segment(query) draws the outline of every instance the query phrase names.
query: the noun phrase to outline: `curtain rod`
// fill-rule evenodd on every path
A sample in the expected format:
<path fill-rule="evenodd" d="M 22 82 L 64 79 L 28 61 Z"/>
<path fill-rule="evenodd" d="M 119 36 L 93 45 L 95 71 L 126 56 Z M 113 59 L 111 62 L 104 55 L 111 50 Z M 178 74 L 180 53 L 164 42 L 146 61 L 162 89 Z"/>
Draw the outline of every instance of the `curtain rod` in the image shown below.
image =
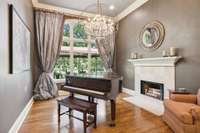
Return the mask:
<path fill-rule="evenodd" d="M 68 19 L 79 19 L 84 20 L 82 19 L 86 19 L 88 18 L 80 15 L 75 15 L 67 13 L 61 12 L 62 11 L 58 11 L 51 9 L 47 9 L 36 7 L 34 7 L 34 10 L 37 11 L 47 12 L 52 13 L 56 13 L 64 15 L 65 18 Z"/>

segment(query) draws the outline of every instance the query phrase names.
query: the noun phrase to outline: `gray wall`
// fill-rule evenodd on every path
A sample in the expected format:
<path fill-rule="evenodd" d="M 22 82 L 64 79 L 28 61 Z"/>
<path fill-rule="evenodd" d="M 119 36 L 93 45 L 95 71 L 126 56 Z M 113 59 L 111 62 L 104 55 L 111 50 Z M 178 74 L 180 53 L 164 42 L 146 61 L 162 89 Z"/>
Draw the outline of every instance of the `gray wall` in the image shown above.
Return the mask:
<path fill-rule="evenodd" d="M 200 32 L 200 0 L 151 0 L 138 9 L 127 16 L 127 17 L 120 21 L 120 25 L 118 35 L 116 39 L 117 45 L 117 66 L 118 72 L 124 76 L 124 86 L 127 88 L 134 89 L 134 75 L 133 66 L 127 62 L 131 52 L 137 52 L 145 57 L 154 57 L 161 56 L 162 50 L 167 49 L 172 46 L 179 48 L 179 54 L 184 56 L 184 60 L 180 62 L 177 66 L 176 71 L 176 87 L 182 87 L 191 88 L 191 91 L 195 92 L 200 86 Z M 138 41 L 139 34 L 143 26 L 149 22 L 155 20 L 161 21 L 164 25 L 166 30 L 166 34 L 165 39 L 162 45 L 159 49 L 154 52 L 147 52 L 140 48 Z"/>
<path fill-rule="evenodd" d="M 25 22 L 30 28 L 32 33 L 34 36 L 33 19 L 33 11 L 32 4 L 31 0 L 0 0 L 0 133 L 6 133 L 10 128 L 20 113 L 28 102 L 32 96 L 32 72 L 30 71 L 25 72 L 17 74 L 12 74 L 14 75 L 9 74 L 9 54 L 8 33 L 8 3 L 12 3 L 18 12 Z M 32 47 L 33 47 L 33 39 L 32 35 Z M 32 48 L 31 47 L 31 51 L 33 51 L 33 48 Z"/>

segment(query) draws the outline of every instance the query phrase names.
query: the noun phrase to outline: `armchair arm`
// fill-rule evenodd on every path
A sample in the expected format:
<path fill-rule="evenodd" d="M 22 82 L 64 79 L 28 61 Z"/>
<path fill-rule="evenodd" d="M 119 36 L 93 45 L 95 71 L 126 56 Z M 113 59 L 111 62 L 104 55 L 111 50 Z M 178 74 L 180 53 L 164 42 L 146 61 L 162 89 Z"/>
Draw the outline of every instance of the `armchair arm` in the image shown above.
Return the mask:
<path fill-rule="evenodd" d="M 198 132 L 200 132 L 200 106 L 196 105 L 191 108 L 191 112 L 193 117 L 194 123 L 196 126 L 197 133 Z"/>
<path fill-rule="evenodd" d="M 191 108 L 191 112 L 193 116 L 194 119 L 200 121 L 200 106 L 196 105 Z"/>
<path fill-rule="evenodd" d="M 170 97 L 171 100 L 179 102 L 191 103 L 196 104 L 197 102 L 197 96 L 196 95 L 186 94 L 187 95 L 183 94 L 171 94 Z"/>

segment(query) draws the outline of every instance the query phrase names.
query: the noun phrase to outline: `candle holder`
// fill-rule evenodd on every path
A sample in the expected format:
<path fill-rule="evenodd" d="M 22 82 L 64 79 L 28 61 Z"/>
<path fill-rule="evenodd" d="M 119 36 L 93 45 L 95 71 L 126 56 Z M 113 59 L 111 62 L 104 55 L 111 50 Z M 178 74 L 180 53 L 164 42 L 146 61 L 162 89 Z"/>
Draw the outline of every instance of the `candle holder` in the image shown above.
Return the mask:
<path fill-rule="evenodd" d="M 132 52 L 130 56 L 131 59 L 137 59 L 138 57 L 138 53 L 136 53 Z"/>
<path fill-rule="evenodd" d="M 170 49 L 169 56 L 172 57 L 176 56 L 177 54 L 177 49 L 174 47 L 170 47 Z"/>
<path fill-rule="evenodd" d="M 162 57 L 167 57 L 168 56 L 168 52 L 165 50 L 163 50 L 162 53 Z"/>

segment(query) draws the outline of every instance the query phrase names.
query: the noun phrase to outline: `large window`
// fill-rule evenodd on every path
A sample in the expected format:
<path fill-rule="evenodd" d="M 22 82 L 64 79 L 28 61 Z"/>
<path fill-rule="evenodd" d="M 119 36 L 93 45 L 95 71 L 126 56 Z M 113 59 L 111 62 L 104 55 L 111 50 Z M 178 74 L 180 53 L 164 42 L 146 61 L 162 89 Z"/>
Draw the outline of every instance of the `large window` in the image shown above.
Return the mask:
<path fill-rule="evenodd" d="M 97 47 L 95 41 L 88 35 L 86 33 L 83 26 L 76 20 L 66 20 L 64 26 L 63 45 L 61 48 L 61 53 L 59 59 L 58 59 L 54 69 L 54 78 L 57 79 L 64 79 L 66 74 L 94 74 L 100 74 L 105 71 L 104 70 L 101 59 L 99 56 Z"/>

